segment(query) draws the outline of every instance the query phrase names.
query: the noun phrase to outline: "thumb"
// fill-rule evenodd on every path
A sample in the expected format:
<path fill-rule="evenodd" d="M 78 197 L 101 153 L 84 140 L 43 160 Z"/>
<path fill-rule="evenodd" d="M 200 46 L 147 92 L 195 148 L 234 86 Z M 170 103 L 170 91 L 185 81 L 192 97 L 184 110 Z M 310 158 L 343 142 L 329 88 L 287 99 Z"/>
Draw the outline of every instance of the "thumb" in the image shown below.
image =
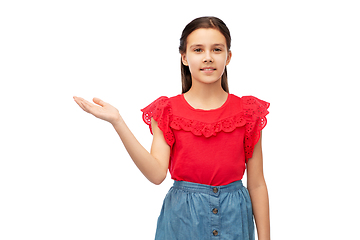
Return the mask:
<path fill-rule="evenodd" d="M 106 103 L 100 99 L 95 97 L 94 99 L 93 97 L 93 102 L 103 107 Z"/>

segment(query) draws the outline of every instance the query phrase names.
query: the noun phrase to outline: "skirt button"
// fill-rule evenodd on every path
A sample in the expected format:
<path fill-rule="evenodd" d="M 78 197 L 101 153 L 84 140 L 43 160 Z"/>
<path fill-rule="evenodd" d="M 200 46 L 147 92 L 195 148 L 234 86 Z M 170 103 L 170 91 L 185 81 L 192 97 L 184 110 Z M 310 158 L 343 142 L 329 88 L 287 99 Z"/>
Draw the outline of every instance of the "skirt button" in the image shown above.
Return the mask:
<path fill-rule="evenodd" d="M 217 230 L 213 230 L 213 235 L 216 236 L 218 235 L 218 231 Z"/>
<path fill-rule="evenodd" d="M 218 209 L 216 208 L 215 208 L 211 211 L 215 214 L 219 213 L 218 212 Z"/>
<path fill-rule="evenodd" d="M 216 193 L 218 192 L 218 188 L 214 187 L 216 188 L 213 188 L 213 192 Z"/>

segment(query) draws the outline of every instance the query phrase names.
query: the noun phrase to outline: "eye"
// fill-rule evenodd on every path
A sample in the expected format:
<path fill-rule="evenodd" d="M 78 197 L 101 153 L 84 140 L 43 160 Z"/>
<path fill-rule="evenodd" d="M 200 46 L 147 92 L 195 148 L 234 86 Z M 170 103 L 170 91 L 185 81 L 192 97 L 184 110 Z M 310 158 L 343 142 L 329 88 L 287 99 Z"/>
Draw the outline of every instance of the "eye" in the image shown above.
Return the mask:
<path fill-rule="evenodd" d="M 202 49 L 198 48 L 196 48 L 195 47 L 194 52 L 202 52 Z"/>
<path fill-rule="evenodd" d="M 214 52 L 221 52 L 223 50 L 220 48 L 216 48 L 215 47 Z"/>

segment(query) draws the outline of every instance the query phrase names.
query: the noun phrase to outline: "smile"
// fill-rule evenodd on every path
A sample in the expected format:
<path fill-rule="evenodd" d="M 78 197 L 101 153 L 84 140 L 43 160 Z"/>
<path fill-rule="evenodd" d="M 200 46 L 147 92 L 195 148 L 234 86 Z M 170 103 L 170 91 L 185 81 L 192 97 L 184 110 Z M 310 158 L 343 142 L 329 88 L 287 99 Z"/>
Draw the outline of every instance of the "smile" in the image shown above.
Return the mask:
<path fill-rule="evenodd" d="M 203 71 L 213 71 L 217 69 L 214 68 L 203 68 L 199 70 Z"/>

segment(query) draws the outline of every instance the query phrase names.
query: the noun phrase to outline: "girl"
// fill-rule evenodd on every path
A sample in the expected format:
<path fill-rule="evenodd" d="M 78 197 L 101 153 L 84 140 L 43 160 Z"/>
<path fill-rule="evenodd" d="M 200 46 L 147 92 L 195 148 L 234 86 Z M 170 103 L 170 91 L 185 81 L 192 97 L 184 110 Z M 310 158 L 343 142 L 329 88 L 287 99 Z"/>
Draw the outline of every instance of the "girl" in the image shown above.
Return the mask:
<path fill-rule="evenodd" d="M 92 99 L 97 106 L 79 97 L 74 97 L 75 101 L 83 110 L 111 123 L 119 135 L 129 154 L 142 173 L 154 184 L 160 184 L 165 178 L 169 169 L 174 184 L 167 194 L 157 223 L 156 240 L 196 240 L 215 239 L 242 240 L 255 238 L 253 216 L 256 223 L 259 240 L 270 240 L 269 206 L 267 189 L 263 174 L 263 166 L 261 140 L 261 131 L 266 125 L 269 103 L 251 96 L 239 97 L 229 93 L 226 67 L 230 62 L 232 54 L 230 50 L 231 40 L 230 33 L 224 22 L 214 17 L 202 17 L 194 20 L 187 25 L 183 31 L 180 41 L 182 88 L 182 94 L 172 97 L 161 97 L 142 110 L 144 122 L 148 124 L 153 135 L 153 140 L 150 153 L 138 142 L 126 125 L 116 108 L 97 98 Z M 247 189 L 243 186 L 241 180 L 247 166 Z"/>

